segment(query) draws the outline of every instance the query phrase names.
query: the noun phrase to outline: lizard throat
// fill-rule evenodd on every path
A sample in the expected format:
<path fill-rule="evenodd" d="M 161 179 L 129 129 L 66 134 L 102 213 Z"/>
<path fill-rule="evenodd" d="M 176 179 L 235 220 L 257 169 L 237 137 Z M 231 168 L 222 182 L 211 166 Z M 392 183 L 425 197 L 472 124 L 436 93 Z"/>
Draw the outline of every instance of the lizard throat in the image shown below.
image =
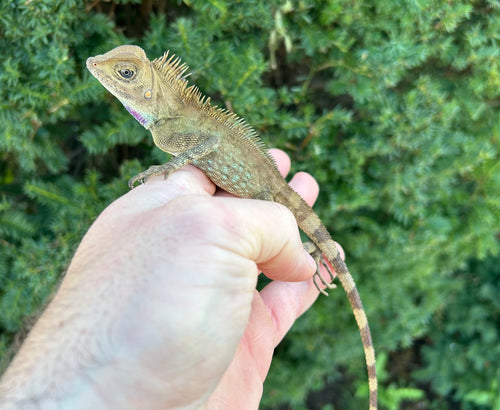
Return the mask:
<path fill-rule="evenodd" d="M 141 125 L 147 129 L 148 129 L 150 125 L 154 122 L 154 118 L 152 114 L 144 113 L 139 112 L 135 110 L 128 106 L 124 106 L 127 110 Z"/>

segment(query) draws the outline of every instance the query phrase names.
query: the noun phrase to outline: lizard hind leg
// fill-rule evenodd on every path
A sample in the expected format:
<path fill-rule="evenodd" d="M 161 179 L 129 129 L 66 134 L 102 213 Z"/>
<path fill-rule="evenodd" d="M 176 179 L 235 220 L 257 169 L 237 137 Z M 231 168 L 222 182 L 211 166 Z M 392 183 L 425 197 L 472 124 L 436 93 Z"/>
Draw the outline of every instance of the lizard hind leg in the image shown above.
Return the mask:
<path fill-rule="evenodd" d="M 335 277 L 328 263 L 324 260 L 322 252 L 319 249 L 313 242 L 307 242 L 303 244 L 306 251 L 312 256 L 316 263 L 317 269 L 313 276 L 313 282 L 318 291 L 324 295 L 328 297 L 328 293 L 324 289 L 318 282 L 318 279 L 324 287 L 330 289 L 336 288 L 336 286 L 333 282 Z M 326 281 L 321 274 L 320 270 L 320 266 L 324 267 L 328 273 L 329 277 L 329 281 Z"/>

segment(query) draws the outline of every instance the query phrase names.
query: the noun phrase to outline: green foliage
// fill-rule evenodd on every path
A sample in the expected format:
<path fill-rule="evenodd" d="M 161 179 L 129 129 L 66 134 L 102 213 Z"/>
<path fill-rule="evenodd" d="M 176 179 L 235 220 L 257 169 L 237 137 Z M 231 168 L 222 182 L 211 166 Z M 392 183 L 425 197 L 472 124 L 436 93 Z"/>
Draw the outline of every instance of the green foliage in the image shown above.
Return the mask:
<path fill-rule="evenodd" d="M 500 1 L 470 1 L 288 1 L 133 1 L 89 2 L 44 0 L 0 2 L 0 191 L 0 355 L 4 354 L 26 316 L 36 313 L 52 291 L 86 229 L 105 206 L 126 190 L 126 181 L 140 169 L 165 159 L 141 126 L 85 70 L 85 59 L 127 42 L 141 45 L 152 59 L 169 48 L 191 66 L 191 80 L 216 102 L 244 116 L 270 146 L 282 147 L 293 157 L 294 171 L 306 170 L 315 176 L 322 189 L 316 209 L 338 241 L 343 244 L 368 314 L 377 351 L 389 354 L 423 340 L 422 363 L 414 378 L 387 359 L 380 399 L 386 408 L 395 408 L 404 400 L 429 401 L 429 407 L 446 408 L 450 400 L 469 408 L 488 407 L 498 396 L 498 377 L 496 373 L 498 308 L 493 299 L 495 288 L 500 215 L 499 114 L 500 73 L 499 62 Z M 279 347 L 265 389 L 263 408 L 273 408 L 285 402 L 290 408 L 358 408 L 366 406 L 367 390 L 361 343 L 343 290 L 318 300 Z M 310 404 L 310 391 L 320 391 L 325 383 L 333 389 L 334 398 Z M 470 259 L 490 258 L 482 270 L 460 271 Z"/>
<path fill-rule="evenodd" d="M 381 385 L 379 391 L 378 400 L 380 408 L 385 408 L 389 410 L 397 410 L 402 408 L 403 403 L 407 402 L 420 400 L 424 397 L 424 393 L 422 389 L 407 387 L 402 387 L 391 381 L 389 372 L 386 370 L 388 357 L 385 353 L 382 353 L 377 356 L 377 372 L 378 380 Z M 368 388 L 365 383 L 358 388 L 357 395 L 361 394 L 364 398 L 368 393 Z"/>
<path fill-rule="evenodd" d="M 451 279 L 457 283 L 454 290 L 447 295 L 448 305 L 432 320 L 428 335 L 431 342 L 422 349 L 425 366 L 415 373 L 418 378 L 430 382 L 433 390 L 439 395 L 452 397 L 456 402 L 465 402 L 464 408 L 500 408 L 500 372 L 498 366 L 498 357 L 500 357 L 500 301 L 498 297 L 500 290 L 500 257 L 496 256 L 483 261 L 471 263 L 468 268 L 458 273 Z"/>

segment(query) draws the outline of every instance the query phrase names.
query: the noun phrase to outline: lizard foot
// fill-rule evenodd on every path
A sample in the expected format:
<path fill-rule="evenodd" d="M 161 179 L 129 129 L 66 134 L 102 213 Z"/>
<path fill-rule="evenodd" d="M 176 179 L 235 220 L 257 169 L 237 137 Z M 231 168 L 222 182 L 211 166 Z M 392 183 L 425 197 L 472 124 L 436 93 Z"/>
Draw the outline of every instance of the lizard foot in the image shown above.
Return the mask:
<path fill-rule="evenodd" d="M 171 167 L 168 163 L 160 165 L 155 165 L 151 166 L 146 170 L 138 174 L 127 182 L 130 189 L 133 189 L 136 183 L 142 184 L 146 182 L 149 177 L 164 174 L 165 180 L 172 171 Z"/>
<path fill-rule="evenodd" d="M 318 291 L 324 295 L 328 297 L 328 293 L 324 289 L 318 282 L 318 279 L 324 287 L 330 289 L 336 288 L 336 285 L 332 283 L 335 277 L 328 263 L 324 259 L 322 253 L 316 245 L 312 242 L 304 242 L 304 247 L 308 253 L 312 256 L 316 263 L 317 269 L 313 277 L 313 282 Z M 328 282 L 323 278 L 320 272 L 320 266 L 324 266 L 328 273 L 330 281 Z"/>

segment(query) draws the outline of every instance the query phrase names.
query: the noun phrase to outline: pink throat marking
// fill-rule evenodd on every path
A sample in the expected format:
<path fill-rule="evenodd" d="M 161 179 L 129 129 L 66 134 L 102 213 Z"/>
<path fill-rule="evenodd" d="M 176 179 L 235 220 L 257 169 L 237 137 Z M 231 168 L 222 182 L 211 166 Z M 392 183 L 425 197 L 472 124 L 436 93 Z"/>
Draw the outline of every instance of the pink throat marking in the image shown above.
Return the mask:
<path fill-rule="evenodd" d="M 125 107 L 130 114 L 143 126 L 146 127 L 153 122 L 153 116 L 150 114 L 143 114 L 135 110 L 130 107 L 125 106 Z"/>

